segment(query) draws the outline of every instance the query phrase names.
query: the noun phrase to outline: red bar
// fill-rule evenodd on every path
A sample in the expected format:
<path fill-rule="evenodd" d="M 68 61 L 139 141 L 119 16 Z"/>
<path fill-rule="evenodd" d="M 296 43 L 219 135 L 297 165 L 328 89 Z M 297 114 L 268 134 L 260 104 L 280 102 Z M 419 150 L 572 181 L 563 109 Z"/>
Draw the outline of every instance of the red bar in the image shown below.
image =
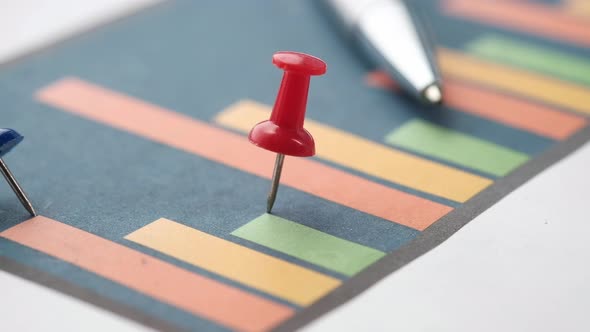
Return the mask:
<path fill-rule="evenodd" d="M 590 22 L 552 6 L 526 1 L 504 0 L 445 0 L 442 4 L 445 12 L 451 15 L 471 20 L 477 22 L 520 31 L 538 36 L 551 38 L 561 41 L 565 41 L 587 47 L 590 47 Z"/>
<path fill-rule="evenodd" d="M 262 331 L 270 329 L 293 315 L 293 309 L 183 269 L 140 252 L 49 218 L 39 216 L 1 232 L 0 236 L 67 262 L 193 314 L 209 319 L 227 327 L 243 331 Z"/>
<path fill-rule="evenodd" d="M 584 118 L 532 102 L 502 94 L 495 91 L 453 79 L 444 79 L 444 103 L 450 107 L 463 112 L 472 114 L 516 128 L 556 140 L 564 140 L 586 126 L 587 122 Z M 396 85 L 386 73 L 377 71 L 368 74 L 366 78 L 368 85 L 393 90 L 397 89 Z"/>
<path fill-rule="evenodd" d="M 275 155 L 250 144 L 246 138 L 181 114 L 91 84 L 74 78 L 68 78 L 57 82 L 39 91 L 37 95 L 38 100 L 55 107 L 72 113 L 143 137 L 235 168 L 270 180 Z M 322 198 L 400 224 L 420 230 L 424 229 L 453 209 L 451 207 L 424 199 L 362 178 L 331 167 L 310 159 L 300 158 L 291 158 L 286 164 L 282 176 L 281 183 Z"/>

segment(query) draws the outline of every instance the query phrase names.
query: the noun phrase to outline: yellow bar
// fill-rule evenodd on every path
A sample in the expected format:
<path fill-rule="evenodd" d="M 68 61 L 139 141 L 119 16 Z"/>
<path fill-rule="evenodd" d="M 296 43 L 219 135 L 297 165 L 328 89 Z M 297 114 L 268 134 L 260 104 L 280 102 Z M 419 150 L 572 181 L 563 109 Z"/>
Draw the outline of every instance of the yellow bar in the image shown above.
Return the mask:
<path fill-rule="evenodd" d="M 396 150 L 335 128 L 307 119 L 304 127 L 311 132 L 316 142 L 316 152 L 318 157 L 370 175 L 428 193 L 459 202 L 464 202 L 491 184 L 491 180 L 421 158 L 402 151 Z M 244 132 L 249 132 L 253 125 L 268 118 L 271 109 L 267 106 L 250 101 L 241 101 L 231 106 L 218 114 L 215 121 L 224 126 Z"/>
<path fill-rule="evenodd" d="M 493 87 L 497 89 L 535 99 L 556 106 L 566 108 L 583 113 L 590 114 L 590 89 L 581 86 L 524 70 L 505 66 L 482 60 L 455 52 L 447 49 L 438 49 L 438 55 L 442 71 L 446 75 Z"/>
<path fill-rule="evenodd" d="M 564 4 L 565 7 L 568 12 L 574 15 L 590 18 L 590 1 L 588 0 L 566 0 Z"/>
<path fill-rule="evenodd" d="M 124 237 L 132 241 L 235 281 L 302 306 L 309 305 L 340 285 L 342 281 L 239 245 L 167 219 L 162 218 Z"/>

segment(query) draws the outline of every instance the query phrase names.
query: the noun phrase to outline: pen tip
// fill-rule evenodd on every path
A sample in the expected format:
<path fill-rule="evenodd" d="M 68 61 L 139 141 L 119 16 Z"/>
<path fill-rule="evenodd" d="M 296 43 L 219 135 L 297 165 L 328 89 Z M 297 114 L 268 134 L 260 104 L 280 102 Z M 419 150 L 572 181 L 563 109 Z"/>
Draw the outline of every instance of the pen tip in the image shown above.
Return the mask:
<path fill-rule="evenodd" d="M 442 93 L 441 89 L 439 85 L 435 83 L 427 87 L 423 92 L 423 96 L 428 103 L 432 104 L 437 104 L 442 102 Z"/>

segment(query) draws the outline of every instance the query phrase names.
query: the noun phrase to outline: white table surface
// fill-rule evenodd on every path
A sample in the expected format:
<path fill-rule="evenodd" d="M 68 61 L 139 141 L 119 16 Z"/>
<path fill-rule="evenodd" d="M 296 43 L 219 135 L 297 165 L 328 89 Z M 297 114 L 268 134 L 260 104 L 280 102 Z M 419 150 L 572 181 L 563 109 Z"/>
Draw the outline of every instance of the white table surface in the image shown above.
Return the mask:
<path fill-rule="evenodd" d="M 78 0 L 0 0 L 0 64 L 50 44 L 84 30 L 121 16 L 155 2 L 155 0 L 98 0 L 94 1 Z M 0 331 L 135 331 L 152 331 L 150 329 L 95 306 L 4 272 L 0 270 Z"/>
<path fill-rule="evenodd" d="M 386 278 L 356 298 L 307 327 L 306 332 L 327 331 L 467 331 L 489 332 L 508 331 L 575 331 L 590 332 L 590 193 L 590 143 L 584 147 L 531 180 L 469 223 L 444 243 Z"/>

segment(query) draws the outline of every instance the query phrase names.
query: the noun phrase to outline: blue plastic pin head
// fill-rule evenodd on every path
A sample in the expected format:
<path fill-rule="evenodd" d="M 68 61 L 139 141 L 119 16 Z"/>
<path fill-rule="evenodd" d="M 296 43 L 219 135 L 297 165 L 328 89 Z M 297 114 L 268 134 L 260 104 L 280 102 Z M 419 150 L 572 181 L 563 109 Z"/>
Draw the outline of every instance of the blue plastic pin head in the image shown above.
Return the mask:
<path fill-rule="evenodd" d="M 4 128 L 0 128 L 0 171 L 3 175 L 25 208 L 33 216 L 37 215 L 30 201 L 21 187 L 14 177 L 12 173 L 2 159 L 2 157 L 12 150 L 17 145 L 23 140 L 23 136 L 14 130 Z"/>
<path fill-rule="evenodd" d="M 0 158 L 9 152 L 25 138 L 13 129 L 12 129 L 0 128 Z"/>

